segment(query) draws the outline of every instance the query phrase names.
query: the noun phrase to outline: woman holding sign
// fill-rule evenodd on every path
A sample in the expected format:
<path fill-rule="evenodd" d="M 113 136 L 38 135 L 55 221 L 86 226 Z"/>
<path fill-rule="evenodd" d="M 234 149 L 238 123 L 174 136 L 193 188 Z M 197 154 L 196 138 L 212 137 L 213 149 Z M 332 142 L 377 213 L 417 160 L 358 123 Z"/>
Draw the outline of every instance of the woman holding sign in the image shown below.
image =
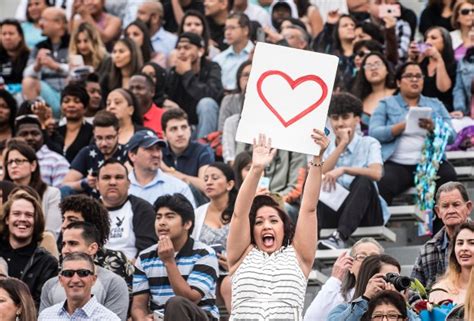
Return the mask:
<path fill-rule="evenodd" d="M 260 135 L 253 145 L 252 166 L 243 183 L 237 196 L 234 213 L 232 217 L 227 244 L 229 271 L 232 276 L 232 312 L 230 320 L 254 319 L 265 320 L 276 316 L 280 319 L 301 320 L 307 280 L 312 267 L 316 251 L 317 233 L 317 220 L 316 209 L 321 185 L 322 157 L 314 156 L 311 162 L 302 200 L 295 232 L 293 230 L 290 217 L 279 207 L 277 202 L 268 196 L 255 196 L 258 184 L 265 168 L 273 159 L 277 151 L 271 148 L 271 139 L 267 139 L 264 135 Z M 312 139 L 321 147 L 320 156 L 327 147 L 330 142 L 322 131 L 314 129 Z"/>

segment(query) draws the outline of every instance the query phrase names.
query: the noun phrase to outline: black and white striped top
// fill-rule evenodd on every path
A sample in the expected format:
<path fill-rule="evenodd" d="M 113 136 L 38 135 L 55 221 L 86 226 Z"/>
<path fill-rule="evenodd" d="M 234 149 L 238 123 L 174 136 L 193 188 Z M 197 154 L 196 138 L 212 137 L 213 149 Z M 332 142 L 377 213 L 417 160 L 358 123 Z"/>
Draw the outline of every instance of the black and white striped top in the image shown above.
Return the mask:
<path fill-rule="evenodd" d="M 279 250 L 270 255 L 255 248 L 250 251 L 232 277 L 232 308 L 231 321 L 246 320 L 302 320 L 302 316 L 307 280 L 299 265 L 294 248 L 290 245 Z"/>

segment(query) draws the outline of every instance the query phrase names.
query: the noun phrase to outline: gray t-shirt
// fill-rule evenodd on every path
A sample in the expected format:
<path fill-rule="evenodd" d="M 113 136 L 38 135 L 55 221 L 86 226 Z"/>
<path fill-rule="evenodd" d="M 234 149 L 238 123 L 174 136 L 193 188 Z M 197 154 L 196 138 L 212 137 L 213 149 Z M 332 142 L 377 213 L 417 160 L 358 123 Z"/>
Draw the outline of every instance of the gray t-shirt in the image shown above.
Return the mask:
<path fill-rule="evenodd" d="M 98 302 L 116 314 L 122 321 L 126 321 L 129 302 L 129 294 L 126 282 L 116 274 L 108 270 L 96 265 L 97 279 L 92 289 L 92 293 Z M 39 312 L 49 307 L 64 301 L 67 298 L 65 292 L 59 281 L 58 277 L 55 277 L 48 280 L 43 286 L 41 296 L 41 300 Z"/>

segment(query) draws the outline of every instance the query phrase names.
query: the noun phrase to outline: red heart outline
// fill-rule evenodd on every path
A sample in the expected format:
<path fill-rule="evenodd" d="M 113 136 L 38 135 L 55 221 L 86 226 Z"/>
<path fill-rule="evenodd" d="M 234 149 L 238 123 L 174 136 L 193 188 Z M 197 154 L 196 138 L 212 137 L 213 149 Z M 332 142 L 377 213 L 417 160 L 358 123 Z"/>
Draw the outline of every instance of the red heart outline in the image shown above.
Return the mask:
<path fill-rule="evenodd" d="M 299 120 L 317 108 L 324 100 L 327 96 L 328 88 L 325 82 L 319 77 L 315 75 L 306 75 L 298 78 L 294 80 L 284 72 L 276 70 L 270 70 L 263 73 L 259 78 L 257 82 L 257 91 L 260 98 L 264 103 L 269 110 L 273 113 L 282 124 L 286 128 Z M 262 91 L 262 85 L 264 80 L 268 77 L 275 75 L 284 78 L 293 90 L 302 83 L 307 81 L 311 81 L 315 82 L 320 85 L 322 90 L 322 94 L 320 98 L 314 103 L 298 114 L 287 121 L 281 116 L 278 112 L 269 102 L 264 95 Z"/>

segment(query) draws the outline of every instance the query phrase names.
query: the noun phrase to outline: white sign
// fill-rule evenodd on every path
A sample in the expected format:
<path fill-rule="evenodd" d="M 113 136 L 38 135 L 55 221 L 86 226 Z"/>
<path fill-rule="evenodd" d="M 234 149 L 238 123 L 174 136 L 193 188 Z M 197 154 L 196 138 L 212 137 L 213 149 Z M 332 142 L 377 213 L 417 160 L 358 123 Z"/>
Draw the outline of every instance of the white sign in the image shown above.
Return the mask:
<path fill-rule="evenodd" d="M 313 128 L 324 130 L 339 58 L 334 56 L 263 43 L 258 43 L 253 58 L 252 68 L 246 90 L 244 106 L 236 137 L 238 141 L 251 144 L 260 132 L 272 138 L 272 146 L 279 149 L 314 155 L 319 154 L 319 146 L 314 143 L 310 136 Z"/>

